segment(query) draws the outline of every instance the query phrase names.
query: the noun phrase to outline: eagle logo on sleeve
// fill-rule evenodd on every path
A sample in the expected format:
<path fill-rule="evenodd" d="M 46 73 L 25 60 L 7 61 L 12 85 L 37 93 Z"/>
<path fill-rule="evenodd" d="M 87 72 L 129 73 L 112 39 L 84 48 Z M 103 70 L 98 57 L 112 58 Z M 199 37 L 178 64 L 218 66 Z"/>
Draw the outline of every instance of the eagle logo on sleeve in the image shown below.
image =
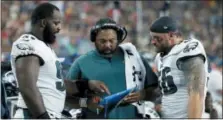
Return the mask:
<path fill-rule="evenodd" d="M 185 47 L 183 51 L 184 53 L 189 52 L 192 50 L 195 50 L 193 49 L 197 48 L 198 44 L 198 42 L 192 42 L 190 43 Z"/>
<path fill-rule="evenodd" d="M 20 43 L 16 45 L 17 48 L 21 50 L 25 50 L 34 51 L 34 48 L 28 44 L 24 43 Z"/>

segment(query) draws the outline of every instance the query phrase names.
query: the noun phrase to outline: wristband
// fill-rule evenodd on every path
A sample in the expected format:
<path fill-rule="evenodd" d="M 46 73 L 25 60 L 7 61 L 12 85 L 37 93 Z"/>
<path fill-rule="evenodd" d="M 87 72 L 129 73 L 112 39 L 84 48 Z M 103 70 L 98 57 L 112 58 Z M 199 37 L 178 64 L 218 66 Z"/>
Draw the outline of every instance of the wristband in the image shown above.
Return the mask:
<path fill-rule="evenodd" d="M 88 80 L 78 80 L 77 82 L 76 80 L 76 85 L 79 92 L 81 93 L 85 93 L 86 90 L 89 90 L 89 87 Z"/>
<path fill-rule="evenodd" d="M 37 119 L 50 119 L 50 117 L 47 112 L 44 112 L 44 113 L 38 116 Z"/>
<path fill-rule="evenodd" d="M 86 108 L 87 106 L 87 98 L 80 98 L 79 100 L 79 104 L 82 109 L 83 107 Z"/>

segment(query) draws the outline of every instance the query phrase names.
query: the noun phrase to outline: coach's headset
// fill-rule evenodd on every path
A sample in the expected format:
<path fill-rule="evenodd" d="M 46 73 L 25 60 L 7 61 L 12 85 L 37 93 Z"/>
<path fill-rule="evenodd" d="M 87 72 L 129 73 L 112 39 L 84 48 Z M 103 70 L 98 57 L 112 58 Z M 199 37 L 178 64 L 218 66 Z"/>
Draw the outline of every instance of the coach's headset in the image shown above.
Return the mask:
<path fill-rule="evenodd" d="M 127 29 L 126 31 L 125 27 L 122 27 L 118 25 L 115 23 L 104 23 L 102 24 L 96 25 L 91 28 L 90 34 L 90 38 L 92 42 L 95 42 L 96 38 L 96 36 L 99 30 L 104 29 L 114 29 L 117 33 L 117 38 L 119 43 L 123 42 L 127 36 Z"/>

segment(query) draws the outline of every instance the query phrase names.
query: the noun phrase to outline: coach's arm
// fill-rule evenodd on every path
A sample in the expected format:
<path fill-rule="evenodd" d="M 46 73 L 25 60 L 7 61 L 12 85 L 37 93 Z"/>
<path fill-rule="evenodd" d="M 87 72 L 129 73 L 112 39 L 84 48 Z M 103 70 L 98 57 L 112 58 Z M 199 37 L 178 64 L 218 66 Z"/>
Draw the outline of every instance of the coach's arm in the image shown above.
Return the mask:
<path fill-rule="evenodd" d="M 204 107 L 205 95 L 205 83 L 206 79 L 205 72 L 205 68 L 204 61 L 205 61 L 204 57 L 200 55 L 201 56 L 197 56 L 189 58 L 182 60 L 181 61 L 180 67 L 182 71 L 183 71 L 187 81 L 188 91 L 189 96 L 188 101 L 188 118 L 201 118 Z"/>
<path fill-rule="evenodd" d="M 100 93 L 104 93 L 110 94 L 109 90 L 108 89 L 104 83 L 100 81 L 94 80 L 82 80 L 80 67 L 77 59 L 72 65 L 71 68 L 70 68 L 66 78 L 68 79 L 66 81 L 65 79 L 66 95 L 66 100 L 65 104 L 70 107 L 74 108 L 78 108 L 82 107 L 80 104 L 80 100 L 83 99 L 84 101 L 83 97 L 87 97 L 84 95 L 86 94 L 86 90 L 95 92 Z M 94 107 L 93 108 L 97 107 L 95 103 L 89 98 L 88 98 L 86 102 L 88 108 Z"/>
<path fill-rule="evenodd" d="M 109 90 L 108 89 L 104 83 L 100 81 L 94 80 L 87 81 L 83 80 L 64 80 L 65 85 L 66 89 L 66 105 L 75 108 L 79 108 L 81 107 L 79 103 L 79 102 L 83 93 L 85 92 L 82 92 L 88 90 L 98 93 L 102 93 L 107 92 L 105 93 L 110 94 Z M 92 100 L 90 99 L 86 101 L 88 103 L 86 103 L 88 107 L 95 107 Z"/>
<path fill-rule="evenodd" d="M 127 96 L 123 101 L 124 105 L 126 104 L 124 103 L 131 103 L 136 102 L 141 100 L 154 101 L 156 100 L 156 98 L 160 97 L 161 94 L 158 87 L 158 78 L 154 72 L 151 67 L 145 59 L 145 58 L 141 56 L 142 61 L 144 65 L 146 72 L 145 80 L 144 85 L 144 89 L 133 93 L 129 93 L 131 94 Z"/>

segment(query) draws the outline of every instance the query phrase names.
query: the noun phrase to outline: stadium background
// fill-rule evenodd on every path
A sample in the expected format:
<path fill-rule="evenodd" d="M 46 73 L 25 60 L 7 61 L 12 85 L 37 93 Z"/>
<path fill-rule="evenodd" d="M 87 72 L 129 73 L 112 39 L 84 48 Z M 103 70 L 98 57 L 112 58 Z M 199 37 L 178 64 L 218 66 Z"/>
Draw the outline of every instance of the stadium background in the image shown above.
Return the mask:
<path fill-rule="evenodd" d="M 168 2 L 162 1 L 120 1 L 119 3 L 112 1 L 83 1 L 85 2 L 77 1 L 49 1 L 59 7 L 63 15 L 62 31 L 57 35 L 57 41 L 54 45 L 55 51 L 60 58 L 65 58 L 64 64 L 65 68 L 69 68 L 70 65 L 75 58 L 95 48 L 89 39 L 89 33 L 90 29 L 95 22 L 101 18 L 106 17 L 112 17 L 121 25 L 125 26 L 128 32 L 128 36 L 125 42 L 131 42 L 137 46 L 138 50 L 144 53 L 147 53 L 148 60 L 152 60 L 155 54 L 153 46 L 149 45 L 149 27 L 153 21 L 163 14 L 167 14 L 178 20 L 179 28 L 185 37 L 190 37 L 192 36 L 202 41 L 211 64 L 212 69 L 216 69 L 216 67 L 222 67 L 222 22 L 223 18 L 222 13 L 222 1 L 200 0 L 202 1 L 172 1 Z M 30 30 L 30 14 L 37 4 L 48 1 L 38 0 L 35 1 L 1 1 L 1 62 L 10 61 L 10 52 L 12 44 L 21 34 Z"/>

